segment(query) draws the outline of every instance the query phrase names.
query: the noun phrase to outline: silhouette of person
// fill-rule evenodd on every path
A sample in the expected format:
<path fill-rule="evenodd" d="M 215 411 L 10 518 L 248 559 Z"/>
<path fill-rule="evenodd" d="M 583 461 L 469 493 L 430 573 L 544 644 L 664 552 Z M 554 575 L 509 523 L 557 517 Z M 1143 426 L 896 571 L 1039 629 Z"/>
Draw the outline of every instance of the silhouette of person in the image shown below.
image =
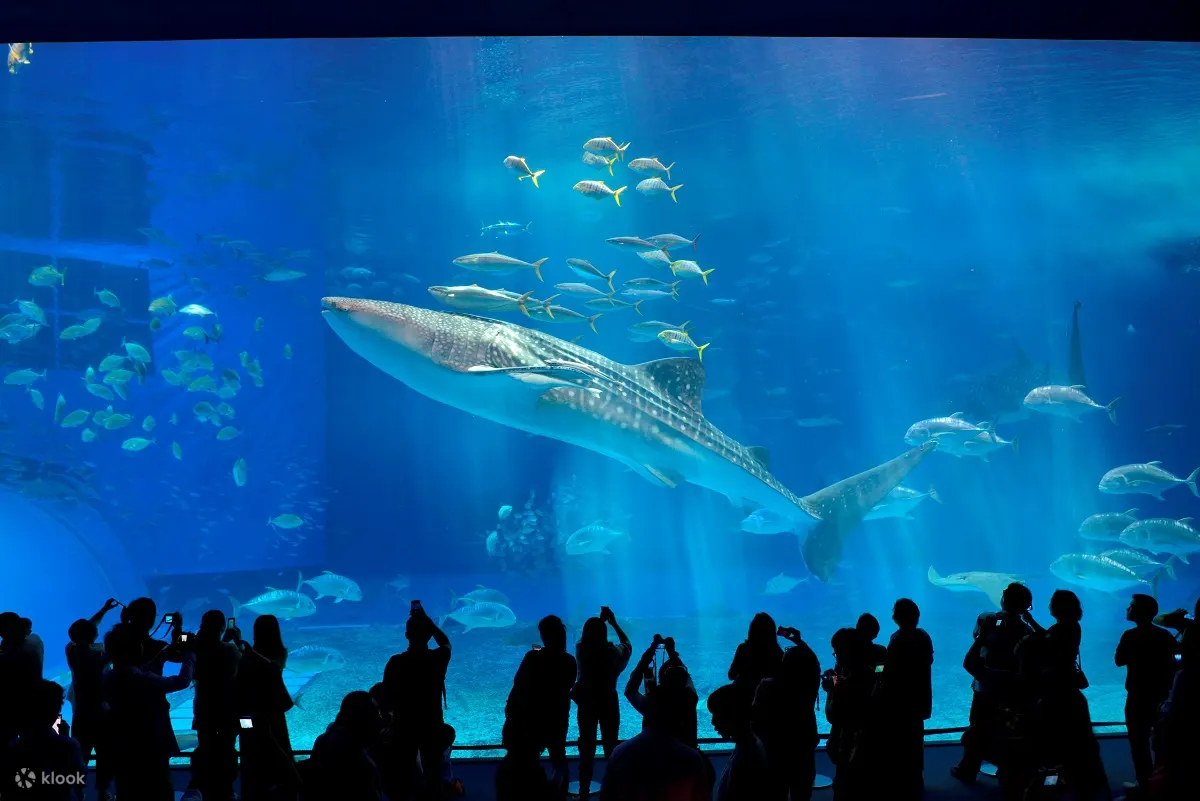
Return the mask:
<path fill-rule="evenodd" d="M 0 770 L 5 784 L 4 799 L 36 799 L 40 801 L 80 801 L 83 797 L 83 779 L 86 773 L 86 766 L 78 742 L 69 736 L 67 726 L 60 717 L 64 701 L 64 691 L 60 684 L 40 678 L 30 691 L 26 708 L 28 715 L 25 727 L 21 734 L 9 747 L 6 759 Z M 15 782 L 13 777 L 28 776 L 33 785 L 27 788 Z M 45 776 L 64 777 L 62 783 L 46 782 Z"/>
<path fill-rule="evenodd" d="M 297 778 L 286 714 L 295 704 L 282 678 L 289 654 L 282 640 L 278 619 L 273 615 L 259 615 L 253 622 L 254 644 L 238 643 L 242 650 L 236 681 L 237 712 L 239 718 L 250 718 L 251 727 L 240 729 L 241 801 L 272 800 L 279 796 L 295 796 Z"/>
<path fill-rule="evenodd" d="M 337 717 L 315 741 L 310 759 L 304 763 L 301 801 L 381 801 L 384 797 L 378 766 L 372 753 L 380 743 L 383 721 L 378 706 L 369 692 L 358 690 L 344 696 Z"/>
<path fill-rule="evenodd" d="M 1027 612 L 1024 619 L 1035 630 L 1016 649 L 1025 691 L 1029 722 L 1022 747 L 1013 760 L 1013 769 L 997 773 L 1003 788 L 1022 793 L 1038 767 L 1060 765 L 1075 799 L 1095 798 L 1107 791 L 1107 780 L 1083 691 L 1088 685 L 1079 663 L 1083 609 L 1077 596 L 1069 590 L 1056 590 L 1050 598 L 1049 610 L 1056 622 L 1045 630 Z"/>
<path fill-rule="evenodd" d="M 0 743 L 7 743 L 26 727 L 28 711 L 28 704 L 43 675 L 44 646 L 40 637 L 32 632 L 31 621 L 13 612 L 0 613 Z"/>
<path fill-rule="evenodd" d="M 762 679 L 776 676 L 783 656 L 783 651 L 776 639 L 777 628 L 772 617 L 763 611 L 753 617 L 745 640 L 737 646 L 733 660 L 728 671 L 728 678 L 750 699 Z"/>
<path fill-rule="evenodd" d="M 1032 605 L 1032 594 L 1025 585 L 1013 581 L 1001 594 L 1001 612 L 979 614 L 973 634 L 974 640 L 964 659 L 963 667 L 973 678 L 972 686 L 973 694 L 968 728 L 962 735 L 963 756 L 958 764 L 950 769 L 951 775 L 968 785 L 975 782 L 983 760 L 995 748 L 1001 729 L 1000 717 L 1004 711 L 1020 704 L 1016 649 L 1018 644 L 1034 631 L 1025 618 Z"/>
<path fill-rule="evenodd" d="M 887 721 L 886 731 L 888 739 L 887 752 L 891 760 L 892 796 L 896 798 L 920 798 L 923 789 L 924 745 L 924 722 L 932 715 L 932 667 L 934 655 L 933 644 L 927 632 L 918 627 L 921 612 L 914 601 L 902 597 L 893 606 L 893 620 L 899 628 L 890 638 L 886 651 L 886 661 L 881 678 L 883 713 Z"/>
<path fill-rule="evenodd" d="M 643 731 L 649 726 L 657 726 L 690 747 L 698 747 L 698 724 L 696 710 L 698 699 L 690 674 L 677 651 L 674 639 L 656 634 L 650 646 L 630 673 L 624 693 L 631 706 L 643 716 Z M 654 669 L 655 657 L 660 647 L 665 651 L 666 658 L 656 676 Z M 646 692 L 641 691 L 644 682 Z"/>
<path fill-rule="evenodd" d="M 205 799 L 217 799 L 224 801 L 231 797 L 237 772 L 236 740 L 239 732 L 236 710 L 236 680 L 241 653 L 233 641 L 240 638 L 240 632 L 228 628 L 226 617 L 220 609 L 204 612 L 194 646 L 196 660 L 193 728 L 197 735 L 197 745 L 192 757 L 192 789 L 199 790 Z"/>
<path fill-rule="evenodd" d="M 867 612 L 860 615 L 856 623 L 855 629 L 865 638 L 868 658 L 873 668 L 886 664 L 888 648 L 875 642 L 881 629 L 878 619 L 872 613 Z"/>
<path fill-rule="evenodd" d="M 807 801 L 811 796 L 816 773 L 815 752 L 819 742 L 816 714 L 817 701 L 821 683 L 821 672 L 817 656 L 802 638 L 799 629 L 780 626 L 777 631 L 778 636 L 792 643 L 784 652 L 778 677 L 765 678 L 760 682 L 753 701 L 752 718 L 754 729 L 764 746 L 769 772 L 780 793 L 794 801 Z"/>
<path fill-rule="evenodd" d="M 170 770 L 170 758 L 181 753 L 170 720 L 169 693 L 184 689 L 190 685 L 195 669 L 195 651 L 180 641 L 159 652 L 152 661 L 161 667 L 161 658 L 177 659 L 182 662 L 178 676 L 164 677 L 147 668 L 143 648 L 147 638 L 142 629 L 125 622 L 113 627 L 105 638 L 105 649 L 112 661 L 112 669 L 104 678 L 103 695 L 110 707 L 110 745 L 117 788 L 121 796 L 139 801 L 173 801 L 174 793 Z"/>
<path fill-rule="evenodd" d="M 1192 665 L 1200 665 L 1200 628 L 1195 620 L 1200 619 L 1200 599 L 1195 606 L 1192 620 L 1186 617 L 1187 613 L 1185 609 L 1179 608 L 1156 617 L 1155 624 L 1176 631 L 1180 654 L 1179 667 L 1183 668 Z"/>
<path fill-rule="evenodd" d="M 1179 801 L 1200 797 L 1200 770 L 1196 763 L 1196 755 L 1200 747 L 1200 687 L 1197 683 L 1200 669 L 1181 660 L 1182 667 L 1176 671 L 1170 693 L 1160 709 L 1160 715 L 1153 729 L 1152 744 L 1155 757 L 1155 767 L 1143 792 L 1137 797 L 1146 801 Z M 1181 622 L 1181 615 L 1173 615 L 1169 620 Z"/>
<path fill-rule="evenodd" d="M 619 738 L 620 712 L 616 683 L 630 660 L 632 649 L 629 639 L 618 623 L 611 609 L 601 606 L 600 617 L 589 618 L 585 623 L 576 650 L 579 673 L 573 696 L 577 706 L 577 720 L 579 735 L 579 772 L 580 798 L 587 798 L 590 793 L 590 784 L 593 776 L 597 730 L 599 726 L 601 743 L 606 757 L 610 758 Z M 611 625 L 620 643 L 615 646 L 608 641 L 606 624 Z"/>
<path fill-rule="evenodd" d="M 746 639 L 737 646 L 727 674 L 728 678 L 739 692 L 744 706 L 744 714 L 749 716 L 754 695 L 760 682 L 765 678 L 776 677 L 781 664 L 783 652 L 777 641 L 777 628 L 772 616 L 762 611 L 753 617 L 749 626 Z"/>
<path fill-rule="evenodd" d="M 396 750 L 394 778 L 400 783 L 407 783 L 412 777 L 405 773 L 414 766 L 419 755 L 422 768 L 418 797 L 434 799 L 440 796 L 442 788 L 441 772 L 445 737 L 444 704 L 446 675 L 451 657 L 451 643 L 445 633 L 434 623 L 420 606 L 414 606 L 405 627 L 408 649 L 390 658 L 385 668 L 383 679 L 385 694 L 392 715 L 393 745 Z M 404 798 L 402 787 L 395 791 L 388 794 Z M 431 638 L 436 643 L 435 649 L 427 647 Z"/>
<path fill-rule="evenodd" d="M 652 656 L 649 664 L 642 664 L 642 673 L 649 673 L 651 680 L 645 695 L 633 690 L 639 701 L 643 715 L 643 731 L 614 749 L 609 759 L 601 792 L 601 801 L 635 799 L 670 799 L 674 801 L 709 801 L 713 780 L 710 767 L 695 746 L 695 712 L 697 700 L 685 667 L 675 653 L 659 670 L 658 683 L 653 680 Z M 674 643 L 656 635 L 655 640 L 670 645 L 670 653 L 674 654 Z M 687 719 L 689 706 L 692 720 L 690 734 Z M 693 738 L 690 744 L 681 738 L 681 734 Z"/>
<path fill-rule="evenodd" d="M 827 752 L 836 769 L 834 780 L 834 798 L 840 801 L 859 801 L 876 797 L 875 789 L 878 783 L 876 745 L 874 740 L 875 712 L 872 696 L 876 681 L 868 640 L 856 629 L 842 628 L 830 638 L 836 665 L 822 676 L 822 683 L 827 693 L 826 717 L 831 726 Z"/>
<path fill-rule="evenodd" d="M 1126 619 L 1135 626 L 1123 633 L 1115 650 L 1115 664 L 1119 667 L 1127 667 L 1125 717 L 1131 754 L 1138 786 L 1145 787 L 1153 770 L 1153 761 L 1150 744 L 1152 730 L 1162 704 L 1168 696 L 1176 669 L 1175 660 L 1178 645 L 1174 637 L 1165 629 L 1154 625 L 1153 620 L 1158 614 L 1159 605 L 1153 597 L 1143 594 L 1134 594 L 1127 608 Z"/>
<path fill-rule="evenodd" d="M 163 662 L 179 662 L 179 652 L 169 648 L 170 644 L 167 640 L 155 639 L 152 632 L 158 623 L 158 608 L 152 598 L 133 598 L 121 612 L 121 622 L 127 622 L 142 640 L 142 657 L 145 661 L 141 669 L 162 675 Z M 177 626 L 173 626 L 172 638 L 182 629 L 182 615 Z"/>
<path fill-rule="evenodd" d="M 71 672 L 73 689 L 72 710 L 73 734 L 80 746 L 83 762 L 86 767 L 94 749 L 96 756 L 96 793 L 101 801 L 106 798 L 111 780 L 111 769 L 104 754 L 107 745 L 106 728 L 102 691 L 104 673 L 111 663 L 102 645 L 98 644 L 98 627 L 107 613 L 120 604 L 111 597 L 90 619 L 78 619 L 68 630 L 70 641 L 65 649 L 66 660 Z"/>
<path fill-rule="evenodd" d="M 505 719 L 502 740 L 512 756 L 507 773 L 514 780 L 519 776 L 533 776 L 533 769 L 511 767 L 523 757 L 532 757 L 534 764 L 543 750 L 548 750 L 555 775 L 554 784 L 564 792 L 569 778 L 566 756 L 566 741 L 570 715 L 571 693 L 577 674 L 577 660 L 567 650 L 567 632 L 562 620 L 553 614 L 539 621 L 538 628 L 543 645 L 527 652 L 518 669 L 505 708 Z"/>

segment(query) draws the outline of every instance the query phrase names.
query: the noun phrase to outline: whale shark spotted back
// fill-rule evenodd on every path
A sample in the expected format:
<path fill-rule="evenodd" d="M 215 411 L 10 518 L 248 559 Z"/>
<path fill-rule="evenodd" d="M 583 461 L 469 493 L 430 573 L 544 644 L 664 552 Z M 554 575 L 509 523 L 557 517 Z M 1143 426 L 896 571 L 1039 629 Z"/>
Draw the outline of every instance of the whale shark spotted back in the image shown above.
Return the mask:
<path fill-rule="evenodd" d="M 675 357 L 626 366 L 579 345 L 514 323 L 472 315 L 424 309 L 403 304 L 344 298 L 325 298 L 322 315 L 352 349 L 390 375 L 434 399 L 501 424 L 583 447 L 621 462 L 647 480 L 667 488 L 690 482 L 724 495 L 738 507 L 764 507 L 795 521 L 810 572 L 827 582 L 835 572 L 846 536 L 936 446 L 929 442 L 890 461 L 805 497 L 797 496 L 771 473 L 766 449 L 743 445 L 714 426 L 702 413 L 705 371 L 699 360 Z"/>

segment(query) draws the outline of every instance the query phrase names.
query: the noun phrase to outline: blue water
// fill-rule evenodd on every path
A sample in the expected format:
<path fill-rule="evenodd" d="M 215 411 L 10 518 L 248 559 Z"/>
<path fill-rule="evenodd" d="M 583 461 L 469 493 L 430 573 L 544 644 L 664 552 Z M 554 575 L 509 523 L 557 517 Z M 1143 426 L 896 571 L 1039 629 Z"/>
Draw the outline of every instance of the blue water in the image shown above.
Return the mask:
<path fill-rule="evenodd" d="M 1099 477 L 1120 464 L 1156 460 L 1182 478 L 1200 464 L 1196 430 L 1200 257 L 1200 48 L 1140 43 L 588 39 L 218 42 L 42 45 L 0 85 L 0 301 L 35 300 L 48 324 L 26 340 L 0 346 L 3 373 L 34 369 L 43 408 L 19 385 L 0 386 L 0 607 L 28 615 L 47 644 L 47 676 L 60 673 L 67 626 L 105 600 L 149 594 L 194 627 L 200 614 L 328 570 L 358 582 L 362 601 L 317 601 L 317 613 L 285 624 L 286 643 L 339 649 L 346 667 L 288 677 L 303 706 L 292 713 L 293 743 L 308 748 L 347 691 L 378 682 L 413 598 L 439 617 L 479 584 L 506 594 L 517 624 L 465 632 L 453 622 L 448 717 L 464 744 L 498 743 L 505 694 L 539 616 L 554 611 L 575 627 L 607 603 L 626 624 L 638 653 L 656 632 L 674 635 L 703 695 L 718 685 L 754 611 L 798 627 L 828 665 L 830 634 L 870 610 L 885 624 L 896 597 L 916 599 L 937 648 L 933 727 L 965 725 L 970 685 L 959 665 L 987 596 L 933 587 L 927 572 L 1000 571 L 1029 582 L 1043 623 L 1057 556 L 1105 549 L 1075 534 L 1088 514 L 1140 507 L 1139 516 L 1193 516 L 1200 504 L 1182 485 L 1156 498 L 1100 494 Z M 743 509 L 699 486 L 658 487 L 605 456 L 488 421 L 417 394 L 354 353 L 320 318 L 322 296 L 370 298 L 447 311 L 425 288 L 474 283 L 547 297 L 554 283 L 579 282 L 564 259 L 585 258 L 617 279 L 675 277 L 604 240 L 671 232 L 700 240 L 673 255 L 697 260 L 710 282 L 680 276 L 679 297 L 603 313 L 595 327 L 547 325 L 508 311 L 493 316 L 555 334 L 626 365 L 686 354 L 627 337 L 627 325 L 649 319 L 683 323 L 704 351 L 704 416 L 739 443 L 769 447 L 772 474 L 801 496 L 900 456 L 912 422 L 961 410 L 976 423 L 1003 383 L 1013 412 L 1037 383 L 1067 383 L 1069 330 L 1077 301 L 1088 394 L 1103 406 L 1120 395 L 1115 427 L 1101 411 L 1075 422 L 1036 414 L 996 425 L 999 435 L 1020 442 L 983 459 L 931 453 L 903 483 L 938 492 L 904 519 L 870 520 L 854 528 L 831 582 L 810 578 L 795 536 L 742 533 Z M 1094 720 L 1121 720 L 1123 675 L 1111 663 L 1130 589 L 1107 593 L 1076 587 L 1085 605 L 1083 658 Z M 123 428 L 56 425 L 55 402 L 94 414 L 110 403 L 85 389 L 85 372 L 126 342 L 143 344 L 152 358 L 110 404 L 131 421 Z M 655 156 L 668 166 L 678 199 L 638 195 L 630 159 Z M 452 258 L 495 250 L 545 267 L 498 276 L 456 268 Z M 584 141 L 604 136 L 632 146 L 610 175 L 581 162 Z M 565 539 L 591 523 L 621 532 L 606 554 L 566 555 Z M 1164 610 L 1195 602 L 1198 572 L 1186 564 L 1157 587 Z M 211 358 L 214 387 L 227 397 L 167 380 L 197 353 Z M 572 191 L 578 180 L 628 187 L 619 205 Z M 177 308 L 199 303 L 215 316 L 153 315 L 149 302 L 170 295 Z M 531 224 L 527 233 L 499 239 L 479 232 L 497 219 Z M 501 164 L 510 154 L 545 172 L 535 187 Z M 30 271 L 49 263 L 66 276 L 56 288 L 30 285 Z M 229 403 L 219 425 L 196 419 L 195 405 Z M 100 328 L 80 339 L 60 339 L 65 328 L 99 318 Z M 787 594 L 763 594 L 770 578 L 805 579 Z M 300 517 L 297 529 L 266 525 L 283 513 Z M 284 282 L 260 279 L 281 268 L 304 273 Z M 176 698 L 179 726 L 186 728 L 187 697 Z M 135 436 L 153 441 L 142 451 L 121 448 Z M 120 308 L 102 305 L 99 290 L 115 292 Z M 640 727 L 627 708 L 621 732 Z M 584 311 L 582 298 L 554 301 Z"/>

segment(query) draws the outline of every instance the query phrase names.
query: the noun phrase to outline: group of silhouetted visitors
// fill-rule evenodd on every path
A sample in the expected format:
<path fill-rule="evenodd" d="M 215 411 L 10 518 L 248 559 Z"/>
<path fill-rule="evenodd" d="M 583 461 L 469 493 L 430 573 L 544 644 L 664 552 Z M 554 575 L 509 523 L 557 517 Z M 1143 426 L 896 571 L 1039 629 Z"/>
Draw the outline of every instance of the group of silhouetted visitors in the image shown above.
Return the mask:
<path fill-rule="evenodd" d="M 285 714 L 295 705 L 282 679 L 288 656 L 275 616 L 256 617 L 251 644 L 219 609 L 205 613 L 195 634 L 185 630 L 178 612 L 159 617 L 154 602 L 142 597 L 124 606 L 111 598 L 93 617 L 72 623 L 65 655 L 71 671 L 72 728 L 63 723 L 64 687 L 43 679 L 44 647 L 29 620 L 9 611 L 0 615 L 0 777 L 7 781 L 0 798 L 79 799 L 90 758 L 97 797 L 161 801 L 175 798 L 169 761 L 182 752 L 170 721 L 171 694 L 194 685 L 192 709 L 196 743 L 185 799 L 232 800 L 236 781 L 245 801 L 432 801 L 464 794 L 449 762 L 456 731 L 445 722 L 446 677 L 451 658 L 451 640 L 415 601 L 405 627 L 407 648 L 389 659 L 380 682 L 367 691 L 350 692 L 307 760 L 295 760 Z M 933 647 L 914 601 L 900 598 L 891 611 L 897 628 L 886 645 L 875 642 L 881 625 L 870 613 L 831 636 L 834 665 L 825 671 L 799 631 L 758 613 L 733 656 L 727 680 L 705 700 L 714 730 L 734 747 L 719 776 L 698 743 L 698 694 L 674 638 L 656 635 L 631 669 L 623 694 L 642 719 L 641 733 L 620 744 L 619 680 L 631 661 L 634 647 L 608 606 L 586 621 L 572 655 L 563 620 L 549 615 L 537 625 L 542 642 L 524 655 L 506 702 L 502 741 L 506 754 L 495 773 L 495 790 L 500 801 L 552 801 L 568 795 L 567 733 L 573 701 L 579 730 L 578 795 L 593 796 L 597 743 L 607 758 L 600 800 L 667 799 L 671 801 L 801 801 L 812 797 L 821 689 L 829 728 L 827 754 L 835 769 L 833 792 L 838 801 L 921 798 L 924 786 L 924 724 L 931 716 Z M 1109 784 L 1083 691 L 1089 685 L 1080 659 L 1082 606 L 1073 592 L 1058 590 L 1048 604 L 1053 624 L 1045 628 L 1033 618 L 1031 591 L 1015 582 L 1004 590 L 999 611 L 979 615 L 963 666 L 972 678 L 973 696 L 961 761 L 950 772 L 963 783 L 974 783 L 984 761 L 994 763 L 1005 799 L 1029 799 L 1066 791 L 1074 799 L 1106 798 Z M 1155 598 L 1138 594 L 1130 602 L 1126 618 L 1133 624 L 1116 647 L 1115 664 L 1127 668 L 1125 716 L 1136 779 L 1128 798 L 1200 799 L 1200 704 L 1195 687 L 1200 630 L 1182 609 L 1161 616 Z M 120 606 L 120 621 L 100 640 L 100 623 Z M 46 773 L 75 778 L 51 785 L 38 783 Z M 176 674 L 163 676 L 167 661 L 179 664 Z M 542 753 L 549 754 L 550 775 L 541 766 Z"/>

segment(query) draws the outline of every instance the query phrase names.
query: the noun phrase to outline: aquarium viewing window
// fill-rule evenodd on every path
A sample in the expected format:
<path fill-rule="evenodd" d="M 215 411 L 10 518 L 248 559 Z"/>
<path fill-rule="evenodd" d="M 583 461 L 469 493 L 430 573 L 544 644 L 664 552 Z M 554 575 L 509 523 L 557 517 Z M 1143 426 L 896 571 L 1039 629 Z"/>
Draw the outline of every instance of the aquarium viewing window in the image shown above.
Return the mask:
<path fill-rule="evenodd" d="M 0 608 L 28 615 L 46 645 L 45 674 L 66 683 L 66 627 L 105 601 L 148 595 L 193 632 L 205 610 L 220 609 L 252 640 L 255 616 L 276 614 L 290 655 L 284 680 L 298 705 L 287 714 L 293 748 L 307 752 L 349 692 L 379 683 L 417 600 L 452 641 L 444 708 L 462 754 L 488 755 L 498 746 L 511 680 L 549 613 L 565 621 L 572 650 L 585 622 L 610 606 L 637 659 L 656 634 L 673 637 L 697 689 L 700 737 L 718 743 L 706 706 L 757 612 L 797 629 L 829 668 L 831 635 L 870 612 L 888 643 L 894 601 L 913 598 L 935 646 L 930 738 L 955 737 L 968 720 L 973 690 L 961 664 L 981 614 L 996 612 L 1004 586 L 1026 583 L 1042 624 L 1055 589 L 1075 591 L 1084 608 L 1081 656 L 1092 720 L 1105 725 L 1123 720 L 1124 672 L 1112 663 L 1132 593 L 1155 595 L 1163 611 L 1194 605 L 1198 453 L 1192 419 L 1200 387 L 1180 365 L 1198 364 L 1195 311 L 1200 285 L 1200 51 L 1193 45 L 1098 42 L 718 38 L 405 39 L 34 44 L 0 78 L 0 374 L 0 543 L 30 568 L 0 581 Z M 190 690 L 172 697 L 172 718 L 184 749 L 192 747 Z M 622 699 L 621 737 L 640 731 L 639 715 Z"/>

